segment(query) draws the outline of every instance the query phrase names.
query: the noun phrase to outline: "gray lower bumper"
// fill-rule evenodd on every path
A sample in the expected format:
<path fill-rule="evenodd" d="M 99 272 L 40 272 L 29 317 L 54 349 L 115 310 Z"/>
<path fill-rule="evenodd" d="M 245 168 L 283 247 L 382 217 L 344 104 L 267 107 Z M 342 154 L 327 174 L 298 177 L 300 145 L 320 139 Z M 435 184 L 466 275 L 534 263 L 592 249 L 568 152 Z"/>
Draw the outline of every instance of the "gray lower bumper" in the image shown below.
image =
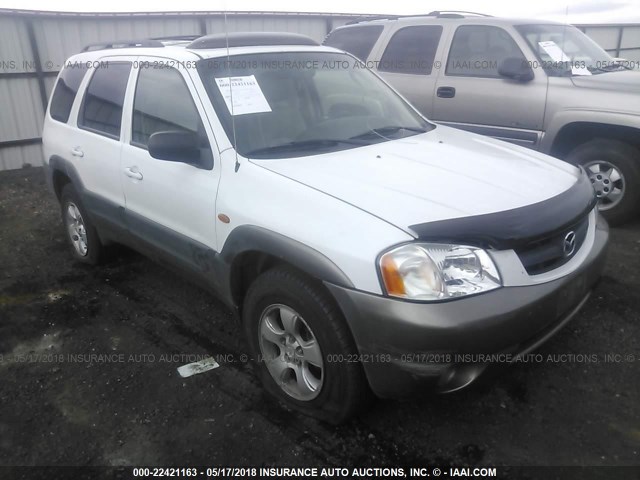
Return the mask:
<path fill-rule="evenodd" d="M 472 383 L 488 366 L 488 362 L 474 362 L 474 358 L 485 358 L 484 354 L 518 354 L 527 353 L 540 345 L 564 326 L 583 305 L 604 267 L 608 237 L 608 227 L 602 219 L 597 225 L 595 242 L 589 255 L 581 267 L 566 277 L 543 284 L 523 287 L 506 287 L 484 294 L 450 302 L 428 304 L 402 301 L 327 284 L 346 317 L 355 339 L 370 386 L 377 395 L 384 398 L 401 396 L 420 388 L 428 387 L 440 391 L 453 391 Z M 465 356 L 473 361 L 455 362 Z"/>

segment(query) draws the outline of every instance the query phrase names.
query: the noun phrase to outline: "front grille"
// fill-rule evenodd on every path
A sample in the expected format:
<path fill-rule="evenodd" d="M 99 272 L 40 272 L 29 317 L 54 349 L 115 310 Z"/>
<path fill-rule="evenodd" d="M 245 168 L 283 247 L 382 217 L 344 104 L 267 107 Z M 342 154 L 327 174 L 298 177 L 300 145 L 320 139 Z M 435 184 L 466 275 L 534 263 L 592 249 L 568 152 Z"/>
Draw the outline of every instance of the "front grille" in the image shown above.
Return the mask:
<path fill-rule="evenodd" d="M 527 272 L 531 275 L 544 273 L 560 267 L 569 261 L 581 247 L 586 237 L 589 221 L 589 215 L 587 215 L 572 225 L 562 230 L 562 231 L 515 249 L 515 250 Z M 565 239 L 570 232 L 574 232 L 575 236 L 575 245 L 572 252 L 568 255 L 565 246 Z"/>

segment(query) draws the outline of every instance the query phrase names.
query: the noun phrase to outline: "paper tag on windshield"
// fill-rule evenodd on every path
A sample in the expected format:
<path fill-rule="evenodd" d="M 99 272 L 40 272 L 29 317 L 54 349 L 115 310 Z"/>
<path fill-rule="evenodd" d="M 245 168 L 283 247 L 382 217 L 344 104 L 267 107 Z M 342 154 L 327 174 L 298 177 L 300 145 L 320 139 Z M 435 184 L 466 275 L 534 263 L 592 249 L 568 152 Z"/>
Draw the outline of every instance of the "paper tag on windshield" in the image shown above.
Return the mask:
<path fill-rule="evenodd" d="M 215 78 L 216 83 L 223 97 L 229 111 L 233 116 L 248 114 L 270 112 L 272 111 L 254 75 L 248 76 Z"/>
<path fill-rule="evenodd" d="M 539 46 L 544 49 L 546 53 L 550 56 L 553 62 L 566 62 L 570 64 L 571 60 L 557 44 L 553 41 L 542 41 L 538 42 Z M 591 72 L 587 68 L 583 67 L 579 67 L 571 65 L 571 70 L 572 74 L 577 75 L 591 75 Z"/>

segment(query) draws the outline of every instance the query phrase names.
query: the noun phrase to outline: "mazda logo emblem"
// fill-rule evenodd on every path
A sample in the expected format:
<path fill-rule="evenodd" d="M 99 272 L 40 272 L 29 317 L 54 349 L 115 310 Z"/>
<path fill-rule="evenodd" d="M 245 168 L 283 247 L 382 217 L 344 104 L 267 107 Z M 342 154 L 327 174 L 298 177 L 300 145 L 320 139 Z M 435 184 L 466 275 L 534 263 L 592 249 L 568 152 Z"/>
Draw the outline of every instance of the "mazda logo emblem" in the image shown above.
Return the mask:
<path fill-rule="evenodd" d="M 574 253 L 576 245 L 576 236 L 574 231 L 569 231 L 564 238 L 563 243 L 563 248 L 564 256 L 567 257 L 571 256 Z"/>

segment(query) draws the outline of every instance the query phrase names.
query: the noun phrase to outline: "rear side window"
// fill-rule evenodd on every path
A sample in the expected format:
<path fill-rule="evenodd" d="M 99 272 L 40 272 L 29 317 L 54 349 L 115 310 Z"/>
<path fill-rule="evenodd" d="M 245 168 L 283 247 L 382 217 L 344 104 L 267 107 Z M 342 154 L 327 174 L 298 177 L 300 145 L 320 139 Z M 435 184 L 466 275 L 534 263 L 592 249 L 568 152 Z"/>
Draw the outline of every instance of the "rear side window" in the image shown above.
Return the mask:
<path fill-rule="evenodd" d="M 514 57 L 526 61 L 525 57 L 509 33 L 501 28 L 497 27 L 476 25 L 472 26 L 458 26 L 452 42 L 446 69 L 446 75 L 497 78 L 501 78 L 498 72 L 498 66 L 505 58 Z"/>
<path fill-rule="evenodd" d="M 204 127 L 190 92 L 181 75 L 175 68 L 146 68 L 141 70 L 137 83 L 133 111 L 132 134 L 132 144 L 146 149 L 150 136 L 154 133 L 162 131 L 183 131 L 195 133 L 205 139 Z"/>
<path fill-rule="evenodd" d="M 51 117 L 56 120 L 65 123 L 68 121 L 74 100 L 80 85 L 87 71 L 86 64 L 82 63 L 72 64 L 64 68 L 56 84 L 52 98 L 49 112 Z"/>
<path fill-rule="evenodd" d="M 79 127 L 119 140 L 122 118 L 123 106 L 127 83 L 131 69 L 131 62 L 107 62 L 95 71 L 88 85 L 82 105 L 78 123 Z"/>
<path fill-rule="evenodd" d="M 384 27 L 380 25 L 368 25 L 370 26 L 349 27 L 336 30 L 325 39 L 324 44 L 325 45 L 340 49 L 350 53 L 361 60 L 366 61 L 381 33 Z"/>
<path fill-rule="evenodd" d="M 429 75 L 432 71 L 435 56 L 442 33 L 442 27 L 437 25 L 413 26 L 402 28 L 395 33 L 389 42 L 381 59 L 379 69 L 381 71 L 397 73 Z"/>

